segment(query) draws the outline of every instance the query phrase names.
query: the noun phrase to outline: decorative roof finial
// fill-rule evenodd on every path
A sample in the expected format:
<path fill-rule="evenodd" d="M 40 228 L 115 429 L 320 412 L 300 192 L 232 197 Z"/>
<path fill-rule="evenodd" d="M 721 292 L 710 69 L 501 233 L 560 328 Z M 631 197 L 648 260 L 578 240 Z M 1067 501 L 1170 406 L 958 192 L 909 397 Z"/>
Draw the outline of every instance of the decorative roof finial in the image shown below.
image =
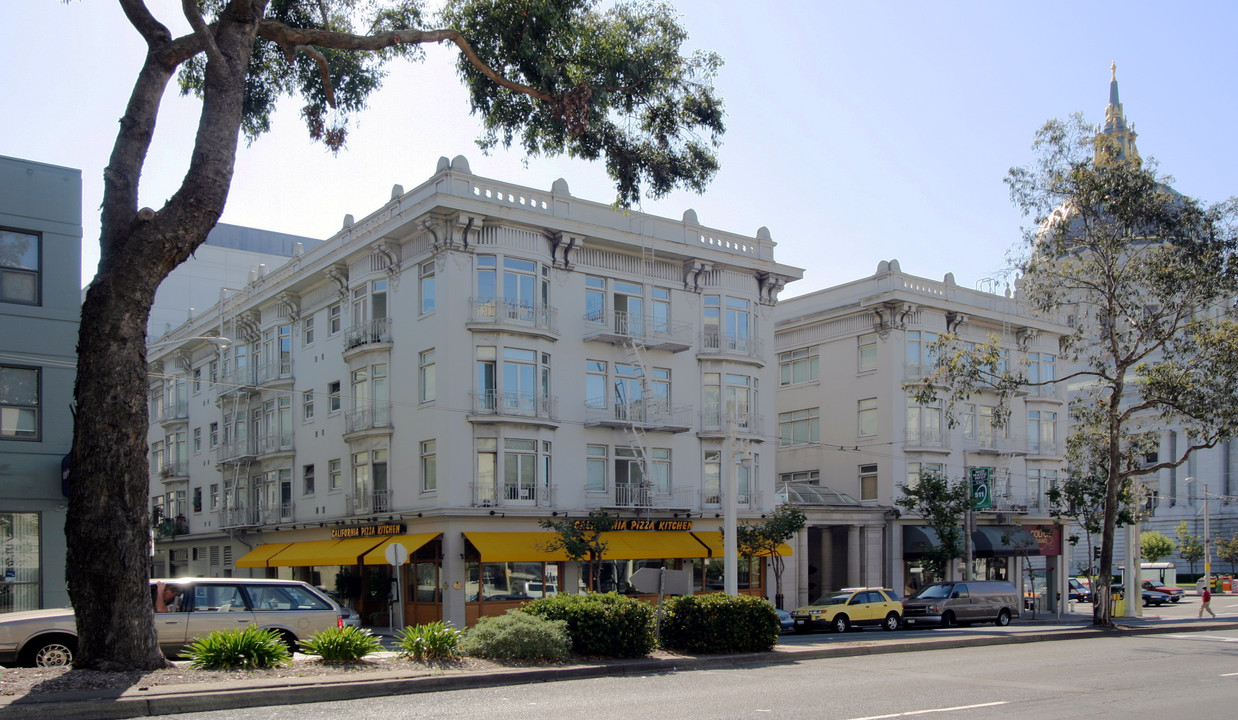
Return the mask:
<path fill-rule="evenodd" d="M 1111 77 L 1111 81 L 1116 81 L 1116 61 L 1111 62 L 1111 71 L 1112 75 Z"/>

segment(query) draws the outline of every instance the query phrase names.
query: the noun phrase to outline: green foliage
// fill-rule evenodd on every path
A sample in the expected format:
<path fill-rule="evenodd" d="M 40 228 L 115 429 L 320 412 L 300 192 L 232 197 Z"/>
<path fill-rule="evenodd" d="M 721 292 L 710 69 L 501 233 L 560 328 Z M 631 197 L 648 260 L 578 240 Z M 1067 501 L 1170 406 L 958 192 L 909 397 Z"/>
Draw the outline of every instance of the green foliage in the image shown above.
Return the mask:
<path fill-rule="evenodd" d="M 1174 542 L 1158 531 L 1147 531 L 1140 534 L 1141 550 L 1141 555 L 1147 562 L 1158 562 L 1172 554 L 1174 550 Z"/>
<path fill-rule="evenodd" d="M 542 618 L 564 622 L 575 653 L 583 656 L 625 658 L 645 657 L 654 649 L 654 610 L 648 603 L 612 592 L 603 594 L 573 595 L 559 595 L 540 598 L 527 603 L 521 608 L 523 612 Z"/>
<path fill-rule="evenodd" d="M 604 511 L 590 512 L 586 518 L 544 519 L 538 522 L 542 528 L 552 531 L 556 535 L 541 549 L 553 553 L 562 550 L 570 561 L 586 561 L 588 565 L 588 582 L 590 590 L 597 588 L 597 576 L 602 556 L 608 546 L 602 534 L 613 530 L 618 520 L 618 516 L 609 514 Z"/>
<path fill-rule="evenodd" d="M 397 634 L 397 645 L 401 654 L 420 661 L 439 661 L 456 659 L 460 654 L 460 647 L 464 632 L 442 621 L 433 622 L 404 628 Z"/>
<path fill-rule="evenodd" d="M 1236 567 L 1238 564 L 1238 531 L 1228 539 L 1218 536 L 1215 541 L 1216 552 L 1218 559 L 1229 563 L 1231 575 L 1237 572 Z"/>
<path fill-rule="evenodd" d="M 800 508 L 789 503 L 783 503 L 777 507 L 773 513 L 762 520 L 738 524 L 736 534 L 738 553 L 744 557 L 768 557 L 775 577 L 776 595 L 782 596 L 782 576 L 785 566 L 784 558 L 778 553 L 778 549 L 782 544 L 796 536 L 806 526 L 806 516 Z"/>
<path fill-rule="evenodd" d="M 291 663 L 291 653 L 280 632 L 273 629 L 259 629 L 255 626 L 251 625 L 244 628 L 212 632 L 188 645 L 182 655 L 190 660 L 192 668 L 209 670 L 232 669 L 257 669 L 283 666 Z"/>
<path fill-rule="evenodd" d="M 329 628 L 318 632 L 300 644 L 303 653 L 320 656 L 324 663 L 333 664 L 354 663 L 370 654 L 382 650 L 381 642 L 369 630 L 347 625 L 343 627 Z"/>
<path fill-rule="evenodd" d="M 924 560 L 926 566 L 939 578 L 944 578 L 946 570 L 951 560 L 962 555 L 964 549 L 962 524 L 965 513 L 972 505 L 970 487 L 966 480 L 958 479 L 952 482 L 940 473 L 926 471 L 921 473 L 916 485 L 899 484 L 901 496 L 894 500 L 895 512 L 907 511 L 923 520 L 925 524 L 937 533 L 939 540 L 938 544 L 926 550 Z"/>
<path fill-rule="evenodd" d="M 475 626 L 466 633 L 461 648 L 466 654 L 498 660 L 532 662 L 563 662 L 570 656 L 571 644 L 565 622 L 561 620 L 549 620 L 517 610 L 509 610 L 505 615 L 481 618 Z"/>
<path fill-rule="evenodd" d="M 1204 558 L 1205 548 L 1201 538 L 1190 534 L 1188 528 L 1188 524 L 1185 520 L 1175 527 L 1177 538 L 1177 548 L 1179 556 L 1189 564 L 1192 572 L 1194 572 L 1195 563 Z"/>
<path fill-rule="evenodd" d="M 780 632 L 780 625 L 773 605 L 766 600 L 750 596 L 729 596 L 723 592 L 705 595 L 687 595 L 670 598 L 664 603 L 661 630 L 661 645 L 667 649 L 688 653 L 722 653 L 763 652 L 771 650 L 776 643 Z"/>

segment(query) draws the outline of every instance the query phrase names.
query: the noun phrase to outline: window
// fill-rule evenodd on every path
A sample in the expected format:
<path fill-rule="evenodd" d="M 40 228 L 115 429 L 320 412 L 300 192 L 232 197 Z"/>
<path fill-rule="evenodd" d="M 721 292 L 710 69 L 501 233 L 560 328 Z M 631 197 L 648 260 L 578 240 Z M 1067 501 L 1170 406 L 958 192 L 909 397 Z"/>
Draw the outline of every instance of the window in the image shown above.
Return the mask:
<path fill-rule="evenodd" d="M 907 417 L 907 441 L 908 445 L 933 446 L 941 446 L 943 441 L 941 418 L 941 402 L 938 400 L 926 405 L 922 405 L 914 402 L 908 404 Z"/>
<path fill-rule="evenodd" d="M 341 385 L 340 381 L 333 381 L 328 383 L 328 409 L 329 413 L 337 413 L 341 408 Z"/>
<path fill-rule="evenodd" d="M 39 440 L 41 427 L 39 406 L 41 393 L 39 368 L 11 366 L 0 366 L 0 439 Z"/>
<path fill-rule="evenodd" d="M 40 514 L 36 512 L 0 512 L 0 548 L 4 548 L 4 553 L 0 557 L 0 573 L 4 574 L 4 592 L 0 594 L 0 618 L 4 613 L 38 609 L 42 606 L 40 598 L 42 569 L 40 565 Z"/>
<path fill-rule="evenodd" d="M 152 474 L 158 474 L 162 472 L 165 463 L 164 450 L 164 441 L 157 441 L 151 444 L 149 453 L 150 467 Z"/>
<path fill-rule="evenodd" d="M 193 489 L 192 502 L 192 509 L 194 513 L 202 513 L 203 495 L 202 487 L 197 487 Z"/>
<path fill-rule="evenodd" d="M 314 342 L 314 317 L 311 315 L 302 320 L 303 346 L 311 346 Z"/>
<path fill-rule="evenodd" d="M 507 500 L 536 500 L 537 464 L 537 443 L 533 440 L 507 438 L 503 443 L 503 478 L 504 492 L 503 497 Z"/>
<path fill-rule="evenodd" d="M 303 465 L 303 495 L 307 496 L 315 494 L 315 465 L 311 464 Z"/>
<path fill-rule="evenodd" d="M 211 360 L 208 364 L 208 378 L 212 386 L 216 384 L 218 379 L 218 360 Z"/>
<path fill-rule="evenodd" d="M 783 413 L 779 414 L 779 425 L 780 445 L 784 446 L 806 444 L 819 442 L 819 408 L 813 408 Z"/>
<path fill-rule="evenodd" d="M 704 452 L 703 475 L 703 502 L 707 505 L 718 505 L 721 501 L 721 451 L 711 451 Z"/>
<path fill-rule="evenodd" d="M 209 447 L 213 449 L 219 445 L 219 422 L 210 422 L 208 430 L 208 437 Z"/>
<path fill-rule="evenodd" d="M 868 333 L 858 337 L 858 372 L 869 372 L 877 369 L 878 349 L 878 335 L 875 333 Z"/>
<path fill-rule="evenodd" d="M 419 269 L 420 283 L 420 310 L 422 314 L 434 312 L 436 305 L 436 290 L 435 267 L 434 261 L 429 261 L 421 264 Z"/>
<path fill-rule="evenodd" d="M 328 329 L 329 335 L 334 335 L 340 332 L 341 329 L 342 307 L 340 303 L 336 303 L 329 306 L 328 311 Z"/>
<path fill-rule="evenodd" d="M 219 483 L 214 483 L 209 486 L 209 508 L 211 512 L 219 510 Z"/>
<path fill-rule="evenodd" d="M 607 445 L 586 445 L 586 477 L 585 488 L 587 492 L 605 492 L 607 488 L 607 460 L 608 456 Z"/>
<path fill-rule="evenodd" d="M 1056 454 L 1055 428 L 1057 412 L 1029 411 L 1028 416 L 1029 452 L 1049 455 Z"/>
<path fill-rule="evenodd" d="M 334 459 L 329 461 L 329 483 L 328 490 L 332 492 L 338 492 L 341 488 L 342 480 L 341 459 Z"/>
<path fill-rule="evenodd" d="M 779 483 L 802 483 L 810 485 L 819 485 L 820 470 L 812 470 L 810 471 L 804 471 L 784 473 L 779 475 Z"/>
<path fill-rule="evenodd" d="M 908 470 L 907 479 L 907 486 L 913 488 L 918 486 L 921 476 L 927 474 L 941 475 L 943 472 L 943 466 L 939 463 L 926 463 L 910 462 L 907 466 Z"/>
<path fill-rule="evenodd" d="M 192 389 L 194 394 L 198 394 L 201 391 L 202 367 L 192 369 L 191 379 L 192 377 Z"/>
<path fill-rule="evenodd" d="M 705 295 L 703 300 L 704 310 L 704 349 L 709 350 L 747 354 L 751 352 L 751 302 L 745 299 L 712 295 Z"/>
<path fill-rule="evenodd" d="M 435 440 L 421 442 L 421 460 L 422 492 L 433 492 L 437 489 L 436 444 Z"/>
<path fill-rule="evenodd" d="M 436 379 L 435 350 L 431 349 L 420 353 L 419 384 L 422 403 L 431 402 L 436 399 Z"/>
<path fill-rule="evenodd" d="M 599 277 L 591 276 L 586 276 L 586 297 L 585 308 L 586 312 L 585 319 L 589 322 L 605 322 L 606 316 L 606 301 L 605 280 Z"/>
<path fill-rule="evenodd" d="M 303 417 L 303 421 L 311 421 L 314 417 L 314 393 L 312 390 L 303 392 L 302 397 Z"/>
<path fill-rule="evenodd" d="M 860 496 L 860 500 L 878 500 L 878 468 L 877 464 L 867 464 L 859 466 Z"/>
<path fill-rule="evenodd" d="M 906 336 L 907 364 L 906 372 L 909 377 L 922 377 L 932 372 L 936 360 L 937 350 L 935 346 L 938 336 L 935 332 L 907 331 Z"/>
<path fill-rule="evenodd" d="M 543 417 L 548 416 L 550 411 L 550 354 L 520 348 L 485 346 L 479 346 L 476 350 L 476 385 L 474 407 L 474 412 L 528 415 Z"/>
<path fill-rule="evenodd" d="M 782 386 L 818 380 L 818 347 L 809 347 L 780 354 L 780 385 Z"/>
<path fill-rule="evenodd" d="M 1056 358 L 1053 354 L 1041 353 L 1027 353 L 1027 371 L 1029 386 L 1029 392 L 1035 395 L 1052 397 L 1057 393 L 1053 383 L 1056 379 Z"/>
<path fill-rule="evenodd" d="M 0 229 L 0 301 L 13 303 L 36 304 L 40 302 L 41 239 L 39 235 L 12 230 Z"/>
<path fill-rule="evenodd" d="M 877 436 L 878 428 L 878 398 L 867 398 L 858 401 L 858 435 L 861 437 Z"/>
<path fill-rule="evenodd" d="M 200 453 L 201 449 L 202 436 L 201 427 L 193 428 L 193 451 L 195 454 Z"/>

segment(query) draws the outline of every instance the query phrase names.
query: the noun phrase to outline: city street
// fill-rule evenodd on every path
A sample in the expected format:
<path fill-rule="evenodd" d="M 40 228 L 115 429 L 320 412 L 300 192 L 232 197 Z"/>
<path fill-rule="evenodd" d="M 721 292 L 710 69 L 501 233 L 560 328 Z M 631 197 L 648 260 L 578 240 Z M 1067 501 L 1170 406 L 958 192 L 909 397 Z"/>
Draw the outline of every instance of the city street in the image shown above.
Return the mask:
<path fill-rule="evenodd" d="M 260 720 L 377 717 L 393 720 L 420 718 L 531 717 L 548 718 L 597 717 L 702 719 L 755 717 L 868 719 L 928 715 L 982 720 L 988 718 L 1157 718 L 1200 715 L 1229 718 L 1238 704 L 1238 632 L 1222 631 L 1104 638 L 816 660 L 764 667 L 668 673 L 651 676 L 606 678 L 301 705 L 179 715 L 187 720 L 246 719 Z"/>

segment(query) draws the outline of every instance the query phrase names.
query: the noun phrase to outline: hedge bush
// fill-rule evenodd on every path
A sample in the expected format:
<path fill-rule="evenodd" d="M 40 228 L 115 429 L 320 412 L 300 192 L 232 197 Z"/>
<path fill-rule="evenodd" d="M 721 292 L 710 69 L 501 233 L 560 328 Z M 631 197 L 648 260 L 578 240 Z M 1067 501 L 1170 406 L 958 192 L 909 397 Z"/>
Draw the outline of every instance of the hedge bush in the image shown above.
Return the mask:
<path fill-rule="evenodd" d="M 621 658 L 645 657 L 655 648 L 654 609 L 646 602 L 612 592 L 583 595 L 557 595 L 537 599 L 526 604 L 521 608 L 523 612 L 547 619 L 564 621 L 575 653 L 583 656 Z"/>
<path fill-rule="evenodd" d="M 762 652 L 772 650 L 780 634 L 780 626 L 774 606 L 766 600 L 751 596 L 730 596 L 724 593 L 695 596 L 688 595 L 671 598 L 664 602 L 661 630 L 661 643 L 664 648 L 690 653 L 717 653 Z"/>
<path fill-rule="evenodd" d="M 232 669 L 256 669 L 282 666 L 291 663 L 291 653 L 280 632 L 273 629 L 259 629 L 252 625 L 242 628 L 211 632 L 188 645 L 182 656 L 190 659 L 192 668 L 209 670 Z"/>
<path fill-rule="evenodd" d="M 462 631 L 442 621 L 433 622 L 404 628 L 397 634 L 397 645 L 401 654 L 415 660 L 452 660 L 459 657 L 461 641 L 463 636 Z"/>
<path fill-rule="evenodd" d="M 563 662 L 570 656 L 571 644 L 564 621 L 549 620 L 517 610 L 511 610 L 501 616 L 483 617 L 465 635 L 461 648 L 465 653 L 479 657 L 501 660 L 536 662 Z"/>
<path fill-rule="evenodd" d="M 301 649 L 304 653 L 319 656 L 326 664 L 337 664 L 354 663 L 368 655 L 383 649 L 381 643 L 369 630 L 351 626 L 327 628 L 317 633 L 301 643 Z"/>

